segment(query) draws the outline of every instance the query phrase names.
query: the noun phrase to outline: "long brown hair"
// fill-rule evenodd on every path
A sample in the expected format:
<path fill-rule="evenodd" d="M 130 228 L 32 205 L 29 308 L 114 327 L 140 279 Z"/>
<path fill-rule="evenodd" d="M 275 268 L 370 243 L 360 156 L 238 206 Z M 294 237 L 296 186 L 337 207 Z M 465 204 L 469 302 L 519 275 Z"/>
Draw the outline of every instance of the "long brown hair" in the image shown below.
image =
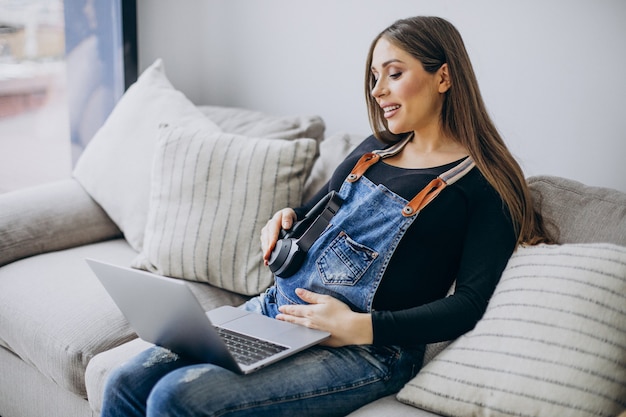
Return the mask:
<path fill-rule="evenodd" d="M 384 38 L 420 61 L 427 72 L 434 73 L 446 62 L 448 65 L 451 87 L 445 94 L 441 116 L 441 120 L 444 131 L 460 142 L 469 152 L 481 173 L 499 194 L 509 210 L 518 238 L 518 243 L 533 244 L 552 241 L 545 230 L 540 214 L 533 208 L 532 198 L 521 168 L 509 151 L 486 110 L 472 65 L 460 34 L 450 22 L 438 17 L 418 16 L 397 21 L 382 32 L 372 42 L 367 59 L 365 85 L 365 93 L 370 123 L 376 137 L 387 143 L 398 141 L 398 137 L 387 130 L 387 123 L 382 111 L 371 93 L 375 83 L 371 70 L 374 48 L 379 39 Z"/>

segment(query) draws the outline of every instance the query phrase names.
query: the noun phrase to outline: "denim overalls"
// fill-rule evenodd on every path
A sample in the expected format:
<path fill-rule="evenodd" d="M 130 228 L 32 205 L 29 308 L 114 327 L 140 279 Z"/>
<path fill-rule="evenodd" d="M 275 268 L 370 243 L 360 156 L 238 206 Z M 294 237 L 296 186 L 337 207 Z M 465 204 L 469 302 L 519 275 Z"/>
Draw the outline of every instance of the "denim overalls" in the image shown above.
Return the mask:
<path fill-rule="evenodd" d="M 276 277 L 274 285 L 261 297 L 263 313 L 274 318 L 278 313 L 278 307 L 287 304 L 305 304 L 295 293 L 295 288 L 303 288 L 317 293 L 330 295 L 344 302 L 357 312 L 371 312 L 374 296 L 396 247 L 421 210 L 446 186 L 454 183 L 475 166 L 470 156 L 456 166 L 437 177 L 409 202 L 382 185 L 376 185 L 363 175 L 368 168 L 382 159 L 397 154 L 410 141 L 409 137 L 386 150 L 365 154 L 355 166 L 340 188 L 339 195 L 344 201 L 326 229 L 311 247 L 301 268 L 293 275 L 287 278 Z"/>

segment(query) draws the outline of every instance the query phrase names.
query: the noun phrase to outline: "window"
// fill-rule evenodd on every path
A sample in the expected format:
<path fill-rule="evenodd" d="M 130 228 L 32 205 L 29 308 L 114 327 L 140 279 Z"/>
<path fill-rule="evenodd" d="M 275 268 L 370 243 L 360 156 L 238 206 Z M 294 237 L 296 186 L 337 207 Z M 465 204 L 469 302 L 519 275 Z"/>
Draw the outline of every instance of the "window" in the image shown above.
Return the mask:
<path fill-rule="evenodd" d="M 126 0 L 0 0 L 0 193 L 28 186 L 70 177 L 73 165 L 88 142 L 104 121 L 127 86 L 135 80 L 137 75 L 136 16 L 135 2 Z"/>

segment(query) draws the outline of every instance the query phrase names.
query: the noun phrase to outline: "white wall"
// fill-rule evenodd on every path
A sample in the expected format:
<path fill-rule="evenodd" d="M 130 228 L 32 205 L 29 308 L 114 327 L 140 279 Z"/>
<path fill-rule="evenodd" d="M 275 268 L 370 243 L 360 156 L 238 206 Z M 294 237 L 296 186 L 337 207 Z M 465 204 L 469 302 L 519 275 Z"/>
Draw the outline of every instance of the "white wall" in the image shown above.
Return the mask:
<path fill-rule="evenodd" d="M 278 114 L 320 114 L 326 122 L 328 135 L 341 130 L 368 135 L 369 130 L 363 96 L 364 61 L 371 39 L 396 19 L 421 14 L 442 16 L 455 24 L 463 36 L 472 59 L 487 106 L 502 134 L 528 175 L 547 174 L 569 177 L 590 185 L 608 186 L 626 191 L 626 54 L 626 1 L 619 0 L 324 0 L 138 0 L 140 65 L 143 69 L 158 57 L 163 57 L 170 80 L 195 103 L 240 106 Z"/>

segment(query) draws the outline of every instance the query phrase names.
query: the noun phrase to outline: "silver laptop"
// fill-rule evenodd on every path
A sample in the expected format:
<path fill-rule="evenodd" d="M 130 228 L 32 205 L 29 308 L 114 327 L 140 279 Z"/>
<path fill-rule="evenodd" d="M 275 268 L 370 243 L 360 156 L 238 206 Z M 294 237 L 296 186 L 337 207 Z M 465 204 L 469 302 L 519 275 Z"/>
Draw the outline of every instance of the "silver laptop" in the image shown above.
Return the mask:
<path fill-rule="evenodd" d="M 187 284 L 182 280 L 165 277 L 140 270 L 118 266 L 88 258 L 86 261 L 138 335 L 144 340 L 169 349 L 176 353 L 194 358 L 201 361 L 215 364 L 238 373 L 247 374 L 316 344 L 329 337 L 329 333 L 273 319 L 257 313 L 253 313 L 234 307 L 226 306 L 205 312 Z"/>

